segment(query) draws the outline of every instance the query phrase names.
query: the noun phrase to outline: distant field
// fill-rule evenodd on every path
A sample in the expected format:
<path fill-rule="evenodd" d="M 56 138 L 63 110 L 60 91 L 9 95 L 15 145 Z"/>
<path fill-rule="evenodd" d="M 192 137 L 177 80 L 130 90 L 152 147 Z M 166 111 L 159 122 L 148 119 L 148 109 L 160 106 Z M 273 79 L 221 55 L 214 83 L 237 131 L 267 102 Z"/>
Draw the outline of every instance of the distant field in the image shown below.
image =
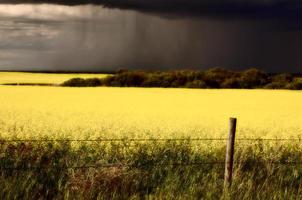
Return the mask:
<path fill-rule="evenodd" d="M 94 77 L 101 78 L 107 76 L 107 74 L 76 74 L 78 73 L 72 74 L 62 74 L 42 73 L 37 73 L 17 72 L 0 72 L 0 84 L 24 83 L 34 83 L 55 84 L 59 84 L 63 82 L 72 78 L 96 78 Z"/>
<path fill-rule="evenodd" d="M 285 138 L 302 136 L 302 123 L 302 92 L 298 91 L 272 90 L 212 90 L 190 89 L 124 88 L 108 88 L 104 87 L 94 88 L 33 87 L 27 86 L 22 87 L 14 86 L 0 86 L 0 133 L 2 137 L 41 137 L 45 136 L 82 138 L 103 137 L 112 138 L 123 137 L 150 138 L 148 137 L 165 138 L 194 137 L 226 137 L 228 117 L 234 116 L 239 118 L 238 131 L 238 137 L 251 137 L 256 138 L 281 137 Z"/>

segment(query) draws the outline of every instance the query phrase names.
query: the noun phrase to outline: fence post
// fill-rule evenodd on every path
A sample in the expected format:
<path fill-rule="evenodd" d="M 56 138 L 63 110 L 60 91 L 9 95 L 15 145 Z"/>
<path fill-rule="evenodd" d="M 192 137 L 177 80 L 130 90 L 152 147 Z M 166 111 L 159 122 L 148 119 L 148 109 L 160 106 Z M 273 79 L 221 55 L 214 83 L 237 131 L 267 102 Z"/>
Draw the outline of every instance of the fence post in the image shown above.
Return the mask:
<path fill-rule="evenodd" d="M 229 121 L 229 137 L 227 141 L 226 150 L 225 168 L 224 185 L 224 189 L 228 189 L 231 186 L 232 182 L 233 167 L 234 155 L 234 148 L 235 138 L 237 119 L 235 118 L 230 118 Z"/>

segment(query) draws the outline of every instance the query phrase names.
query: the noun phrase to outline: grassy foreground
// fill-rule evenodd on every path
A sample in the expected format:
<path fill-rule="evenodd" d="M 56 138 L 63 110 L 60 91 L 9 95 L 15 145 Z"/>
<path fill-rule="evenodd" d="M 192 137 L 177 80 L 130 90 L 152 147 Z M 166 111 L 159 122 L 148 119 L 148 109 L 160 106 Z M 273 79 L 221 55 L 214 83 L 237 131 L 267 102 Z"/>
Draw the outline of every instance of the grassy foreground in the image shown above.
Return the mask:
<path fill-rule="evenodd" d="M 250 142 L 243 145 L 236 144 L 235 172 L 232 186 L 227 193 L 223 193 L 224 151 L 224 146 L 213 143 L 194 143 L 187 141 L 178 142 L 170 141 L 160 143 L 131 143 L 126 142 L 96 143 L 84 143 L 74 146 L 69 142 L 27 143 L 9 144 L 1 143 L 0 174 L 0 199 L 7 199 L 136 199 L 144 199 L 148 198 L 155 199 L 302 199 L 302 171 L 301 164 L 302 149 L 301 142 L 297 142 L 284 144 L 281 142 L 273 144 L 258 142 Z"/>

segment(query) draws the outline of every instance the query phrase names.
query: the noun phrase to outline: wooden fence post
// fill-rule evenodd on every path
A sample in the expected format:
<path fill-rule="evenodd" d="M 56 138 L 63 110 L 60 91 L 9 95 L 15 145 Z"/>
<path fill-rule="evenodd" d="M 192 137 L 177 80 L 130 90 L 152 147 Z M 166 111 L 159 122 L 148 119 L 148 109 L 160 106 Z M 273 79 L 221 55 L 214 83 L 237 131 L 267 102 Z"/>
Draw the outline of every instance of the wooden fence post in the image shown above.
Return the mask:
<path fill-rule="evenodd" d="M 229 137 L 227 141 L 226 150 L 225 168 L 224 185 L 224 189 L 228 189 L 231 186 L 232 182 L 233 167 L 234 155 L 234 148 L 235 138 L 237 119 L 235 118 L 230 118 L 229 121 Z"/>

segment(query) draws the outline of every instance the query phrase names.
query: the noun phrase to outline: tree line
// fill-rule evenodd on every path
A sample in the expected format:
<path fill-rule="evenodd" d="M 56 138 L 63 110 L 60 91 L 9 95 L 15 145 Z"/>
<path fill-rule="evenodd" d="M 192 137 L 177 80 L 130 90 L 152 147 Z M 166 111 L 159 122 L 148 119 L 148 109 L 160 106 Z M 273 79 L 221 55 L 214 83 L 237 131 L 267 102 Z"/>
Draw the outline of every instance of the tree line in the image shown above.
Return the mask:
<path fill-rule="evenodd" d="M 121 70 L 114 74 L 103 78 L 90 78 L 86 79 L 80 78 L 74 78 L 64 82 L 60 86 L 81 87 L 111 86 L 114 87 L 151 87 L 174 88 L 225 88 L 248 89 L 264 88 L 265 89 L 283 89 L 302 90 L 302 79 L 292 74 L 271 74 L 254 68 L 243 71 L 233 71 L 221 68 L 215 68 L 204 71 L 183 70 L 175 71 L 154 71 L 150 72 L 144 71 L 135 71 Z"/>

